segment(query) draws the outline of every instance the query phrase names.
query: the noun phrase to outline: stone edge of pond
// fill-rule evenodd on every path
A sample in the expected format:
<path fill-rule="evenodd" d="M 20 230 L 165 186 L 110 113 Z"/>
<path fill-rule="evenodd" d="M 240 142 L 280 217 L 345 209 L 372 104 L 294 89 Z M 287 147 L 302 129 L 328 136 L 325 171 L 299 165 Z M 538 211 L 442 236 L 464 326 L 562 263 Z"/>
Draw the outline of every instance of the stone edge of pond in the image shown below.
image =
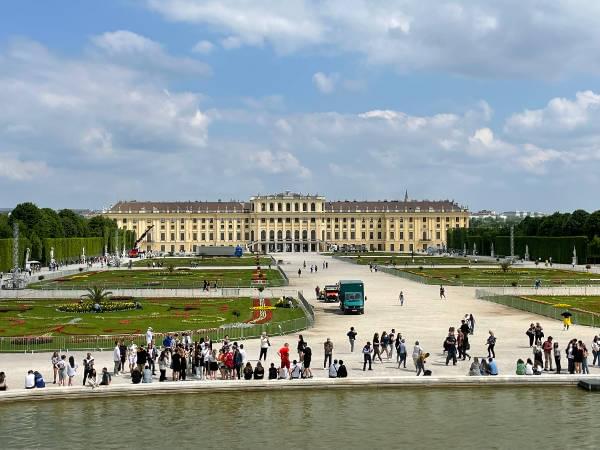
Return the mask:
<path fill-rule="evenodd" d="M 430 388 L 461 387 L 466 388 L 499 386 L 508 387 L 576 386 L 580 380 L 600 382 L 600 377 L 596 375 L 558 375 L 524 376 L 509 375 L 478 377 L 463 376 L 457 377 L 418 377 L 414 376 L 392 377 L 375 377 L 351 379 L 330 379 L 326 378 L 303 380 L 219 381 L 192 380 L 183 382 L 175 382 L 140 384 L 119 384 L 108 386 L 101 386 L 95 389 L 89 387 L 79 386 L 27 390 L 23 388 L 0 392 L 0 403 L 37 400 L 49 400 L 87 398 L 100 398 L 130 396 L 206 392 L 269 391 L 309 389 L 393 388 L 409 387 Z"/>

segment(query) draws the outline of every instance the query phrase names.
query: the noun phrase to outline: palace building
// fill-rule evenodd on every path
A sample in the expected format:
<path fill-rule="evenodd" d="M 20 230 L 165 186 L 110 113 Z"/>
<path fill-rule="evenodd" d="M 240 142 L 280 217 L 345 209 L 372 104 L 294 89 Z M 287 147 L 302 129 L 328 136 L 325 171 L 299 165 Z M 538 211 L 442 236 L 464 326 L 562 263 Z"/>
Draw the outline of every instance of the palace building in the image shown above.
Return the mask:
<path fill-rule="evenodd" d="M 333 248 L 364 248 L 368 250 L 402 252 L 441 250 L 446 246 L 446 233 L 449 228 L 469 227 L 469 211 L 453 201 L 411 201 L 406 194 L 404 201 L 328 201 L 322 196 L 286 192 L 273 195 L 257 195 L 244 202 L 231 201 L 203 202 L 160 202 L 120 201 L 102 214 L 116 220 L 119 227 L 134 231 L 139 236 L 152 227 L 139 246 L 140 250 L 159 252 L 176 252 L 195 253 L 200 246 L 242 246 L 249 250 L 261 252 L 292 252 L 323 251 Z"/>

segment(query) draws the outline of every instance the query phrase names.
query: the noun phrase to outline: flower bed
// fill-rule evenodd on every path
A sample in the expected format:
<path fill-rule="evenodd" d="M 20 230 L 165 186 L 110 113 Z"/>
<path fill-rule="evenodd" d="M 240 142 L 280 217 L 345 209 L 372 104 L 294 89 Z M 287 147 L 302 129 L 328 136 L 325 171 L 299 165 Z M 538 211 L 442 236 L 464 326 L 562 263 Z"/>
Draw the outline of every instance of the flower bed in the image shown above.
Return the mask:
<path fill-rule="evenodd" d="M 99 304 L 101 308 L 98 312 L 95 308 L 95 303 L 90 302 L 62 305 L 57 308 L 57 310 L 62 312 L 77 313 L 102 312 L 110 312 L 131 310 L 136 308 L 136 304 L 133 302 L 118 301 L 120 302 L 109 301 L 107 302 L 103 302 Z"/>

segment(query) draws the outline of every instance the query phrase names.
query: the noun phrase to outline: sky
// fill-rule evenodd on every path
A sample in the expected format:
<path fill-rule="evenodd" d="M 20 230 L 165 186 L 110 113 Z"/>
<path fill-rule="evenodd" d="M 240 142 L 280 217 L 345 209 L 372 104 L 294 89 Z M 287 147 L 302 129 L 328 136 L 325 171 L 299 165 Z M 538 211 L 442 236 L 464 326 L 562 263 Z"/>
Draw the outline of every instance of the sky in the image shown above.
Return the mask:
<path fill-rule="evenodd" d="M 332 200 L 402 199 L 407 189 L 411 199 L 452 200 L 473 209 L 555 211 L 600 210 L 600 3 L 587 0 L 514 0 L 441 2 L 428 0 L 116 0 L 89 2 L 70 0 L 19 0 L 0 4 L 0 208 L 31 200 L 43 207 L 104 208 L 120 200 L 247 200 L 251 195 L 291 191 L 323 195 Z"/>

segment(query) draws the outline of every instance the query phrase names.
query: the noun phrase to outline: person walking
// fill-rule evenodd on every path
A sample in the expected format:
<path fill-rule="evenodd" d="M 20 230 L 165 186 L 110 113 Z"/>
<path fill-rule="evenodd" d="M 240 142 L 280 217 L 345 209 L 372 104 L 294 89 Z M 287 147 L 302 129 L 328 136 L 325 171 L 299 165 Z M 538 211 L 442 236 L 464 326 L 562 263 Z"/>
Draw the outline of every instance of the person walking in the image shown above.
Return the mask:
<path fill-rule="evenodd" d="M 299 267 L 298 272 L 298 277 L 302 277 L 301 276 L 302 271 Z"/>
<path fill-rule="evenodd" d="M 471 357 L 468 353 L 469 348 L 470 350 L 470 345 L 468 336 L 468 332 L 467 334 L 463 334 L 462 345 L 462 357 L 463 361 L 468 357 L 470 361 Z"/>
<path fill-rule="evenodd" d="M 534 338 L 535 336 L 534 344 L 538 346 L 542 346 L 542 340 L 544 336 L 543 328 L 540 324 L 539 322 L 535 324 L 534 333 Z"/>
<path fill-rule="evenodd" d="M 535 335 L 535 326 L 532 322 L 525 334 L 528 336 L 529 340 L 529 346 L 530 348 L 533 347 L 534 343 Z"/>
<path fill-rule="evenodd" d="M 471 314 L 469 314 L 468 322 L 469 328 L 469 334 L 472 335 L 473 335 L 475 328 L 475 320 L 473 315 Z"/>
<path fill-rule="evenodd" d="M 443 285 L 440 285 L 439 293 L 440 295 L 440 300 L 445 299 L 446 299 L 445 291 L 445 287 L 444 289 Z"/>
<path fill-rule="evenodd" d="M 372 357 L 373 349 L 370 342 L 367 342 L 365 346 L 364 346 L 362 350 L 364 362 L 363 363 L 363 372 L 364 370 L 365 372 L 367 363 L 368 363 L 368 370 L 372 370 Z"/>
<path fill-rule="evenodd" d="M 279 349 L 278 354 L 280 358 L 281 364 L 281 368 L 285 367 L 288 372 L 290 368 L 289 349 L 289 345 L 287 342 Z"/>
<path fill-rule="evenodd" d="M 450 360 L 452 360 L 454 366 L 457 362 L 457 355 L 456 357 L 457 349 L 457 340 L 453 332 L 449 332 L 444 344 L 445 349 L 447 353 L 445 365 L 448 366 Z"/>
<path fill-rule="evenodd" d="M 375 362 L 378 356 L 380 362 L 382 362 L 380 345 L 379 334 L 375 333 L 373 337 L 373 342 L 372 346 L 373 350 L 373 362 Z"/>
<path fill-rule="evenodd" d="M 407 351 L 406 347 L 405 340 L 398 337 L 397 342 L 399 341 L 398 345 L 397 346 L 397 352 L 398 368 L 400 368 L 401 364 L 405 369 L 406 367 Z"/>
<path fill-rule="evenodd" d="M 330 339 L 330 338 L 326 338 L 328 339 L 324 342 L 324 368 L 327 369 L 330 365 L 331 367 L 332 361 L 333 344 Z"/>
<path fill-rule="evenodd" d="M 303 365 L 303 378 L 313 378 L 312 369 L 311 371 L 312 350 L 305 341 L 302 354 L 303 358 L 302 367 Z"/>
<path fill-rule="evenodd" d="M 487 349 L 488 353 L 488 357 L 492 357 L 492 358 L 496 359 L 495 350 L 496 341 L 496 337 L 494 335 L 493 331 L 489 330 L 489 335 L 487 339 L 486 343 L 488 347 Z"/>
<path fill-rule="evenodd" d="M 353 352 L 354 350 L 355 338 L 356 340 L 357 333 L 354 328 L 355 327 L 350 327 L 350 329 L 347 334 L 350 346 L 350 351 Z"/>
<path fill-rule="evenodd" d="M 403 306 L 404 302 L 404 296 L 403 291 L 400 291 L 399 298 L 400 306 Z"/>

